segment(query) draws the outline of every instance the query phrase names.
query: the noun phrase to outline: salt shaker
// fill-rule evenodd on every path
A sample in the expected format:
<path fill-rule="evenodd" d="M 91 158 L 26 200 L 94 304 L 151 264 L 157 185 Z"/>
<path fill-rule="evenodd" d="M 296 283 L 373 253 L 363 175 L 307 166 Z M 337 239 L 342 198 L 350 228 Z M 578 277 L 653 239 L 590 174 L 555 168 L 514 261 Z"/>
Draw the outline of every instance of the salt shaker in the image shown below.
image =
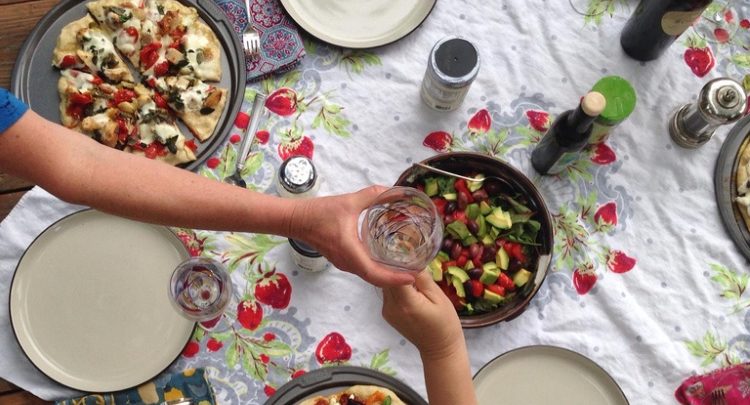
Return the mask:
<path fill-rule="evenodd" d="M 292 249 L 292 257 L 298 268 L 308 272 L 318 272 L 326 270 L 330 266 L 330 262 L 315 249 L 301 241 L 293 239 L 289 239 L 289 243 Z"/>
<path fill-rule="evenodd" d="M 476 47 L 468 40 L 456 37 L 447 37 L 437 42 L 429 55 L 427 69 L 421 86 L 421 97 L 428 106 L 436 110 L 445 111 L 455 110 L 463 101 L 479 71 L 480 61 Z"/>
<path fill-rule="evenodd" d="M 683 147 L 693 149 L 698 148 L 710 140 L 716 129 L 720 126 L 734 122 L 742 117 L 747 107 L 747 96 L 741 84 L 729 78 L 718 78 L 710 81 L 703 87 L 695 103 L 682 106 L 674 113 L 669 122 L 669 132 L 674 142 Z"/>
<path fill-rule="evenodd" d="M 319 188 L 319 184 L 317 172 L 311 160 L 304 156 L 294 156 L 282 162 L 277 175 L 277 190 L 280 196 L 288 198 L 301 198 L 312 197 L 316 195 Z"/>

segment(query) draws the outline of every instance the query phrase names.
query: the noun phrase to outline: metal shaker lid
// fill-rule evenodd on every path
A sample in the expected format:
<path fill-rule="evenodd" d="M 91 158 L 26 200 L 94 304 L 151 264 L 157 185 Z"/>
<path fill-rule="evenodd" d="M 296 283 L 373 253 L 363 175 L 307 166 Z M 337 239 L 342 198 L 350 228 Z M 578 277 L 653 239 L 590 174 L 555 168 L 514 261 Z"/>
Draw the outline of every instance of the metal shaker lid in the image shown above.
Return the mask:
<path fill-rule="evenodd" d="M 314 166 L 309 158 L 302 156 L 294 156 L 284 161 L 279 169 L 279 182 L 285 189 L 291 193 L 296 194 L 304 193 L 312 188 L 317 180 L 317 174 Z"/>
<path fill-rule="evenodd" d="M 724 124 L 732 122 L 742 117 L 747 107 L 747 96 L 741 84 L 732 79 L 726 78 L 717 78 L 710 81 L 704 86 L 699 95 L 698 102 L 700 109 L 713 124 Z"/>
<path fill-rule="evenodd" d="M 470 41 L 458 37 L 450 36 L 440 40 L 434 45 L 428 61 L 428 70 L 438 82 L 448 87 L 456 88 L 465 86 L 473 81 L 479 72 L 480 60 L 478 52 L 476 48 Z"/>

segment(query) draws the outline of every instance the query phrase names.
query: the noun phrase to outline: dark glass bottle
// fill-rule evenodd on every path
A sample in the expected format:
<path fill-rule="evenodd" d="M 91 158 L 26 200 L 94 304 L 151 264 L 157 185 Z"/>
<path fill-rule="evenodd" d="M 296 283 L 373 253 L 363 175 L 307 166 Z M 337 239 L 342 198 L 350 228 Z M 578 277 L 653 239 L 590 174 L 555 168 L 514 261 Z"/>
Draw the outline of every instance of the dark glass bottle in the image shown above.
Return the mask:
<path fill-rule="evenodd" d="M 647 61 L 656 59 L 697 19 L 712 0 L 641 0 L 636 9 L 624 27 L 621 34 L 621 45 L 623 49 L 630 57 L 642 61 Z"/>
<path fill-rule="evenodd" d="M 535 170 L 541 174 L 558 174 L 578 158 L 579 153 L 588 142 L 592 131 L 593 122 L 601 113 L 606 105 L 605 97 L 599 92 L 591 92 L 582 98 L 581 102 L 576 109 L 563 112 L 553 123 L 540 142 L 532 152 L 531 161 Z"/>

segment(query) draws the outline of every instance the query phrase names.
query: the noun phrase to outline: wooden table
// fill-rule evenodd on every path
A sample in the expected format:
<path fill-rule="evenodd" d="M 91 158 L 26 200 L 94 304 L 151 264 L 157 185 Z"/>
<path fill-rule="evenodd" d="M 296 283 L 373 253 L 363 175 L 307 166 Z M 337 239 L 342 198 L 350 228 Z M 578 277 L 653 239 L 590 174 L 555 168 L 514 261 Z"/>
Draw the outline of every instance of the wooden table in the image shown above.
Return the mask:
<path fill-rule="evenodd" d="M 41 17 L 56 4 L 57 0 L 0 0 L 0 87 L 9 88 L 12 70 L 19 50 L 27 36 Z M 33 184 L 6 174 L 0 173 L 0 221 L 5 218 L 25 192 L 31 188 Z M 38 398 L 0 379 L 0 405 L 43 404 L 49 403 Z"/>

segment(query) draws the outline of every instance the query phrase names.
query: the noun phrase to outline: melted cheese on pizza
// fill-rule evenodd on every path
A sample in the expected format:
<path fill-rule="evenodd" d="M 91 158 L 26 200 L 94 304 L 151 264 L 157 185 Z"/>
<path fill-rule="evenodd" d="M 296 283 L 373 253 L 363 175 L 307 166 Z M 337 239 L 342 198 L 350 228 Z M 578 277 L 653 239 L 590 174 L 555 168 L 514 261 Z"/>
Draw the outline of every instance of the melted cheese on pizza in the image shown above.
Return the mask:
<path fill-rule="evenodd" d="M 117 47 L 123 52 L 129 55 L 133 54 L 136 50 L 137 39 L 129 34 L 126 28 L 134 28 L 138 31 L 140 31 L 141 27 L 140 21 L 136 19 L 131 19 L 126 22 L 123 26 L 123 28 L 119 29 L 116 35 L 116 39 Z"/>
<path fill-rule="evenodd" d="M 84 92 L 88 92 L 96 86 L 91 82 L 94 80 L 94 76 L 88 73 L 66 69 L 60 74 L 67 79 L 69 84 L 73 86 L 75 91 Z"/>
<path fill-rule="evenodd" d="M 206 67 L 207 65 L 203 63 L 203 59 L 204 49 L 207 49 L 209 45 L 209 41 L 204 36 L 191 34 L 186 34 L 183 39 L 183 43 L 187 57 L 189 67 L 200 77 L 210 75 L 211 73 Z"/>
<path fill-rule="evenodd" d="M 89 30 L 82 38 L 83 43 L 86 50 L 91 52 L 98 56 L 98 62 L 94 62 L 99 66 L 101 66 L 101 62 L 110 55 L 115 55 L 115 49 L 110 41 L 102 32 L 95 30 Z"/>

